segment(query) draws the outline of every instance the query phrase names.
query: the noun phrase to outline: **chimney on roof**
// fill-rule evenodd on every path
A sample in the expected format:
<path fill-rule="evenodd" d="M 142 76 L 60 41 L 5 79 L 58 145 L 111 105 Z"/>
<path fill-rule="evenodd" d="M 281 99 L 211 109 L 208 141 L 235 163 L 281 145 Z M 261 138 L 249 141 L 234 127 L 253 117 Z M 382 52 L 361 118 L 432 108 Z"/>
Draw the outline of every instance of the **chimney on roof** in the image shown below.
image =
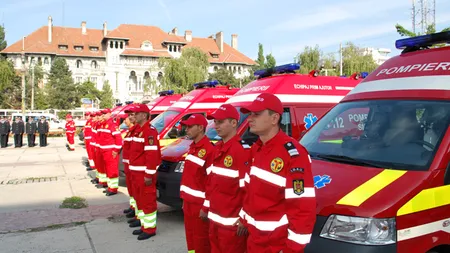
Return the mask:
<path fill-rule="evenodd" d="M 224 43 L 223 38 L 223 32 L 221 31 L 217 33 L 216 34 L 216 43 L 221 53 L 223 53 L 223 47 Z"/>
<path fill-rule="evenodd" d="M 83 36 L 84 35 L 86 34 L 86 21 L 82 21 L 81 26 Z"/>
<path fill-rule="evenodd" d="M 185 31 L 185 36 L 184 36 L 186 41 L 191 42 L 192 40 L 192 31 L 188 30 Z"/>
<path fill-rule="evenodd" d="M 106 37 L 108 31 L 107 30 L 107 23 L 106 20 L 103 24 L 103 36 Z"/>
<path fill-rule="evenodd" d="M 231 44 L 232 48 L 236 49 L 237 51 L 238 47 L 238 35 L 236 34 L 232 34 Z"/>
<path fill-rule="evenodd" d="M 168 33 L 171 35 L 177 35 L 178 30 L 177 27 L 176 27 L 171 30 L 172 31 Z"/>
<path fill-rule="evenodd" d="M 48 42 L 51 43 L 52 41 L 52 18 L 50 15 L 48 18 Z"/>

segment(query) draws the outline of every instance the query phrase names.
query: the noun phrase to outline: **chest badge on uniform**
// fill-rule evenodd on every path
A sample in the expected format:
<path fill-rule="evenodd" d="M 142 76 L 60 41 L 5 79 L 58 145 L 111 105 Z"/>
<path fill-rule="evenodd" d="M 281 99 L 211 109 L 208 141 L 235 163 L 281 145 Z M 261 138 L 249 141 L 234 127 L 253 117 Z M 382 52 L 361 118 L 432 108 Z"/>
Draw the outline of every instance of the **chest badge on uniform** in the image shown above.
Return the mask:
<path fill-rule="evenodd" d="M 227 155 L 224 159 L 224 165 L 227 167 L 231 167 L 233 162 L 233 159 L 231 155 Z"/>
<path fill-rule="evenodd" d="M 154 140 L 153 136 L 149 136 L 148 141 L 149 145 L 153 145 L 154 144 Z"/>
<path fill-rule="evenodd" d="M 271 162 L 270 167 L 271 165 L 271 170 L 276 173 L 280 172 L 284 166 L 284 161 L 280 158 L 276 157 L 278 158 L 273 159 Z"/>
<path fill-rule="evenodd" d="M 296 195 L 300 195 L 304 193 L 304 181 L 302 180 L 293 180 L 293 190 Z"/>
<path fill-rule="evenodd" d="M 201 149 L 198 153 L 198 157 L 201 158 L 203 158 L 206 154 L 206 150 L 205 149 Z"/>
<path fill-rule="evenodd" d="M 108 124 L 104 127 L 107 128 L 109 127 Z"/>

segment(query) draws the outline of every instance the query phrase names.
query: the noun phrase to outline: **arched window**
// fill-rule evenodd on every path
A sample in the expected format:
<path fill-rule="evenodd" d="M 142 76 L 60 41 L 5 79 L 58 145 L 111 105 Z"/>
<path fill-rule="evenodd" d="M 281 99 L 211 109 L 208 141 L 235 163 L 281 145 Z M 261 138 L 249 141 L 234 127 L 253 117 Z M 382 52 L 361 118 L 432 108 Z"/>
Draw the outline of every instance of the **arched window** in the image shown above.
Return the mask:
<path fill-rule="evenodd" d="M 134 90 L 135 92 L 137 89 L 138 82 L 137 81 L 137 77 L 135 71 L 131 71 L 130 73 L 129 80 L 129 90 L 135 89 Z"/>
<path fill-rule="evenodd" d="M 163 73 L 161 72 L 159 72 L 157 78 L 157 82 L 158 80 L 159 85 L 161 85 L 163 78 Z"/>
<path fill-rule="evenodd" d="M 242 73 L 242 69 L 239 65 L 238 69 L 238 73 L 241 74 Z"/>
<path fill-rule="evenodd" d="M 178 52 L 181 52 L 181 45 L 179 45 L 178 48 Z"/>
<path fill-rule="evenodd" d="M 98 66 L 96 61 L 94 59 L 91 63 L 91 68 L 93 69 L 97 69 Z"/>
<path fill-rule="evenodd" d="M 233 73 L 236 73 L 237 70 L 235 65 L 233 68 Z"/>
<path fill-rule="evenodd" d="M 42 58 L 40 57 L 38 57 L 38 65 L 41 66 L 42 66 Z"/>
<path fill-rule="evenodd" d="M 110 41 L 110 48 L 112 49 L 114 45 L 114 42 L 112 41 Z"/>
<path fill-rule="evenodd" d="M 120 42 L 120 49 L 123 49 L 124 45 L 124 43 L 122 42 Z"/>
<path fill-rule="evenodd" d="M 115 48 L 118 49 L 118 41 L 116 41 L 115 44 Z"/>
<path fill-rule="evenodd" d="M 216 66 L 214 66 L 214 70 L 215 72 L 218 71 L 218 67 Z"/>
<path fill-rule="evenodd" d="M 169 52 L 172 52 L 172 45 L 169 45 Z"/>
<path fill-rule="evenodd" d="M 82 61 L 81 60 L 77 60 L 76 63 L 77 68 L 82 68 Z"/>
<path fill-rule="evenodd" d="M 49 63 L 48 57 L 45 57 L 44 60 L 44 64 L 46 65 L 50 64 Z"/>

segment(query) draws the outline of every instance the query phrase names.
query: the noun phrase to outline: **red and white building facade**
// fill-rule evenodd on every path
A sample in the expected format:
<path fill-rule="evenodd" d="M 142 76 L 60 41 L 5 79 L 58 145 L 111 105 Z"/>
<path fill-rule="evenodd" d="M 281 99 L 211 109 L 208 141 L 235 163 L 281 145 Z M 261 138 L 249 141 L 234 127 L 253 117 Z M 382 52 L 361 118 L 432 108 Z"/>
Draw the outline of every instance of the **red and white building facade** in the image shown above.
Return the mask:
<path fill-rule="evenodd" d="M 52 18 L 48 17 L 48 26 L 43 26 L 0 52 L 11 60 L 17 70 L 27 69 L 36 64 L 40 64 L 45 72 L 49 73 L 52 62 L 57 56 L 65 58 L 70 69 L 75 83 L 81 83 L 89 80 L 97 85 L 97 89 L 102 89 L 104 83 L 109 82 L 117 102 L 146 100 L 158 92 L 159 78 L 165 72 L 158 67 L 158 59 L 162 57 L 176 58 L 181 56 L 181 52 L 184 48 L 197 47 L 207 54 L 210 63 L 209 72 L 211 73 L 221 68 L 225 68 L 229 70 L 239 79 L 249 75 L 251 66 L 256 64 L 253 60 L 238 51 L 238 39 L 236 34 L 231 35 L 231 45 L 224 42 L 224 33 L 220 32 L 206 38 L 193 37 L 192 32 L 187 30 L 182 34 L 178 34 L 178 29 L 174 28 L 170 32 L 166 32 L 159 28 L 154 26 L 123 24 L 112 30 L 108 31 L 106 21 L 103 25 L 103 29 L 88 29 L 84 20 L 79 28 L 53 26 Z M 149 78 L 154 82 L 149 92 L 144 92 L 144 87 Z M 25 53 L 25 63 L 22 64 L 21 52 Z"/>

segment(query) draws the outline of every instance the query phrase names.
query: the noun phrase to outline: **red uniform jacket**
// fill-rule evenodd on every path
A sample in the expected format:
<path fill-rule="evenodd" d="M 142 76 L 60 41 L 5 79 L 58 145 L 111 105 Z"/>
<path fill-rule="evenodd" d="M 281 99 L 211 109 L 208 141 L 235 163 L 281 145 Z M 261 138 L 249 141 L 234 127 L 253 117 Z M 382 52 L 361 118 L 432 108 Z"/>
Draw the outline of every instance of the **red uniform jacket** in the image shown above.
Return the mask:
<path fill-rule="evenodd" d="M 161 162 L 161 152 L 158 137 L 158 133 L 156 129 L 152 126 L 148 120 L 142 127 L 137 127 L 133 132 L 131 138 L 129 151 L 128 155 L 129 163 L 129 169 L 133 171 L 143 172 L 147 178 L 151 178 L 153 182 L 156 182 L 157 176 L 157 168 Z"/>
<path fill-rule="evenodd" d="M 239 136 L 235 136 L 226 143 L 218 142 L 215 146 L 215 151 L 211 159 L 213 164 L 207 169 L 208 181 L 204 206 L 209 208 L 208 218 L 214 222 L 228 227 L 232 226 L 239 218 L 239 213 L 242 209 L 245 192 L 245 185 L 244 181 L 245 175 L 249 173 L 250 151 L 250 147 L 245 141 L 240 140 Z"/>
<path fill-rule="evenodd" d="M 91 136 L 92 136 L 91 141 L 91 146 L 98 147 L 96 141 L 97 143 L 98 130 L 100 126 L 101 122 L 99 121 L 93 121 L 92 124 L 92 129 L 91 127 L 92 131 Z"/>
<path fill-rule="evenodd" d="M 288 136 L 281 130 L 276 136 L 263 145 L 259 139 L 252 147 L 252 162 L 249 177 L 245 177 L 247 193 L 244 200 L 243 209 L 240 215 L 245 221 L 250 233 L 256 235 L 261 235 L 261 245 L 266 239 L 268 245 L 271 240 L 286 240 L 286 247 L 294 252 L 301 252 L 310 240 L 316 218 L 316 203 L 314 185 L 311 169 L 311 161 L 307 150 L 294 139 Z M 270 232 L 271 236 L 265 236 Z"/>
<path fill-rule="evenodd" d="M 75 126 L 74 122 L 72 119 L 71 121 L 67 121 L 65 125 L 66 133 L 72 133 L 74 134 L 76 129 Z"/>
<path fill-rule="evenodd" d="M 134 132 L 139 130 L 140 126 L 141 125 L 137 124 L 135 125 L 129 129 L 125 136 L 123 140 L 122 155 L 122 162 L 128 164 L 129 164 L 129 157 L 131 142 L 133 138 Z"/>
<path fill-rule="evenodd" d="M 209 140 L 205 135 L 198 143 L 192 142 L 188 154 L 185 159 L 185 162 L 182 177 L 180 189 L 180 196 L 184 201 L 201 204 L 204 204 L 205 199 L 205 195 L 207 174 L 206 169 L 209 164 L 209 160 L 214 151 L 214 147 Z"/>
<path fill-rule="evenodd" d="M 106 121 L 102 124 L 102 127 L 97 129 L 97 135 L 96 142 L 98 147 L 103 150 L 111 150 L 117 152 L 119 152 L 122 147 L 122 138 L 119 130 L 117 126 L 113 121 L 110 117 L 110 119 Z"/>
<path fill-rule="evenodd" d="M 84 139 L 90 141 L 92 140 L 92 119 L 89 119 L 86 123 L 84 129 Z"/>

